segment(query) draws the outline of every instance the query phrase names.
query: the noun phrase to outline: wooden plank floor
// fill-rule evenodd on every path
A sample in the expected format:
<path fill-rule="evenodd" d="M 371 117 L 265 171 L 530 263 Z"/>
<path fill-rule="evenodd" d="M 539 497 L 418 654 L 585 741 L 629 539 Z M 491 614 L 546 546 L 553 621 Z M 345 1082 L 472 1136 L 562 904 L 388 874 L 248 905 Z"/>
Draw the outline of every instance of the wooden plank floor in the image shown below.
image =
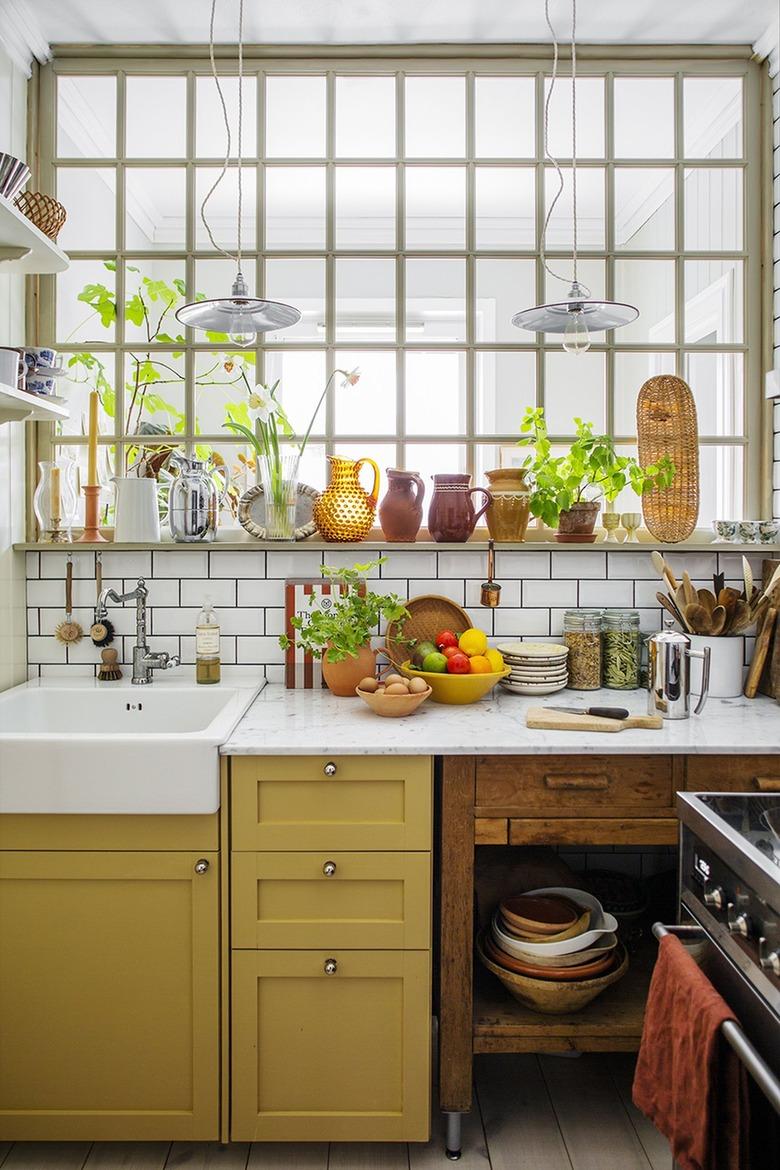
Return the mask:
<path fill-rule="evenodd" d="M 463 1119 L 463 1155 L 457 1170 L 672 1170 L 673 1164 L 666 1140 L 634 1109 L 629 1095 L 634 1058 L 628 1055 L 587 1054 L 576 1058 L 524 1055 L 488 1055 L 475 1058 L 476 1094 L 473 1111 Z M 443 1157 L 443 1119 L 436 1109 L 433 1118 L 433 1138 L 428 1144 L 355 1143 L 307 1144 L 253 1143 L 222 1147 L 215 1143 L 0 1143 L 0 1170 L 429 1170 L 454 1166 Z"/>

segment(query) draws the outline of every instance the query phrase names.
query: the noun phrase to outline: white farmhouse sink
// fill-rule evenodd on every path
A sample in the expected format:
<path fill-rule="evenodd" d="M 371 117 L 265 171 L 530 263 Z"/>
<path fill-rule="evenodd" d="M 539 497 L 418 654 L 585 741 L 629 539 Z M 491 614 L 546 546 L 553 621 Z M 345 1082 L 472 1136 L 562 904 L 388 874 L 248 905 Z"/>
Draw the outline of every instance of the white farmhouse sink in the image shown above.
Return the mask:
<path fill-rule="evenodd" d="M 157 677 L 151 686 L 134 686 L 127 680 L 105 684 L 86 680 L 36 680 L 0 694 L 0 813 L 210 814 L 219 808 L 219 749 L 265 683 L 239 681 L 199 687 L 190 680 Z"/>

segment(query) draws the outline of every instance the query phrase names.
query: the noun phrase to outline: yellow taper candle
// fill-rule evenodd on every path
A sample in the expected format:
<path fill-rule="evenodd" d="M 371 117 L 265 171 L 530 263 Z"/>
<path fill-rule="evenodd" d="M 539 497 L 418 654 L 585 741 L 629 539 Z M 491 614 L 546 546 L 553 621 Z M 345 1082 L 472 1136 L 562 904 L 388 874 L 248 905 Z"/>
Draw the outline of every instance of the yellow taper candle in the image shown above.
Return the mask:
<path fill-rule="evenodd" d="M 55 465 L 51 468 L 50 491 L 50 516 L 52 525 L 50 526 L 55 527 L 54 520 L 58 525 L 62 518 L 61 513 L 61 496 L 60 479 L 61 477 L 60 468 Z"/>
<path fill-rule="evenodd" d="M 93 486 L 98 484 L 97 463 L 98 417 L 98 408 L 99 396 L 96 389 L 90 392 L 89 405 L 88 455 L 87 485 Z"/>

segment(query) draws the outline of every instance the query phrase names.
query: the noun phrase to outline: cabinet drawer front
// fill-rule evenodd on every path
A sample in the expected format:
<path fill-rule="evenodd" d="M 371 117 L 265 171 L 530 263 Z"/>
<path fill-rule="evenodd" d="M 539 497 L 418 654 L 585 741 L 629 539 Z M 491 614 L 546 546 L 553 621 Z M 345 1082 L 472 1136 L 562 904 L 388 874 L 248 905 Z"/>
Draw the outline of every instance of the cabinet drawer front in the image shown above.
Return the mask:
<path fill-rule="evenodd" d="M 232 1140 L 364 1140 L 427 1141 L 429 1129 L 430 1036 L 429 955 L 424 951 L 237 951 L 233 953 L 232 1090 Z M 325 964 L 335 962 L 335 973 L 325 974 Z"/>
<path fill-rule="evenodd" d="M 234 850 L 428 850 L 431 844 L 432 760 L 428 757 L 331 757 L 241 757 L 231 761 L 232 793 L 232 842 Z"/>
<path fill-rule="evenodd" d="M 584 757 L 572 756 L 479 757 L 476 769 L 476 803 L 479 816 L 484 809 L 499 815 L 543 813 L 547 816 L 564 816 L 573 810 L 589 816 L 617 810 L 637 810 L 646 814 L 656 810 L 668 810 L 673 805 L 672 762 L 670 757 L 645 755 Z"/>
<path fill-rule="evenodd" d="M 729 755 L 725 756 L 689 756 L 686 761 L 686 790 L 693 791 L 780 792 L 780 755 L 766 756 L 749 756 Z"/>
<path fill-rule="evenodd" d="M 232 854 L 232 945 L 237 948 L 308 949 L 320 947 L 407 949 L 428 949 L 430 942 L 430 853 L 259 853 L 239 852 Z"/>

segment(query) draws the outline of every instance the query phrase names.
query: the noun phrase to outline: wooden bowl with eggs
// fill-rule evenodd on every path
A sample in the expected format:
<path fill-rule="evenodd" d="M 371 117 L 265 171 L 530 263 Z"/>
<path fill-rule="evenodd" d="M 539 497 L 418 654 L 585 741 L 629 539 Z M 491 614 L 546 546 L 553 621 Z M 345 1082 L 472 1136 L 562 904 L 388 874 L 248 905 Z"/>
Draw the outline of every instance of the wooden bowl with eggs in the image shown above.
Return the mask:
<path fill-rule="evenodd" d="M 375 714 L 385 717 L 401 717 L 413 714 L 417 709 L 432 694 L 432 688 L 421 679 L 407 679 L 397 673 L 393 673 L 380 680 L 372 677 L 365 677 L 356 688 L 356 693 Z"/>

